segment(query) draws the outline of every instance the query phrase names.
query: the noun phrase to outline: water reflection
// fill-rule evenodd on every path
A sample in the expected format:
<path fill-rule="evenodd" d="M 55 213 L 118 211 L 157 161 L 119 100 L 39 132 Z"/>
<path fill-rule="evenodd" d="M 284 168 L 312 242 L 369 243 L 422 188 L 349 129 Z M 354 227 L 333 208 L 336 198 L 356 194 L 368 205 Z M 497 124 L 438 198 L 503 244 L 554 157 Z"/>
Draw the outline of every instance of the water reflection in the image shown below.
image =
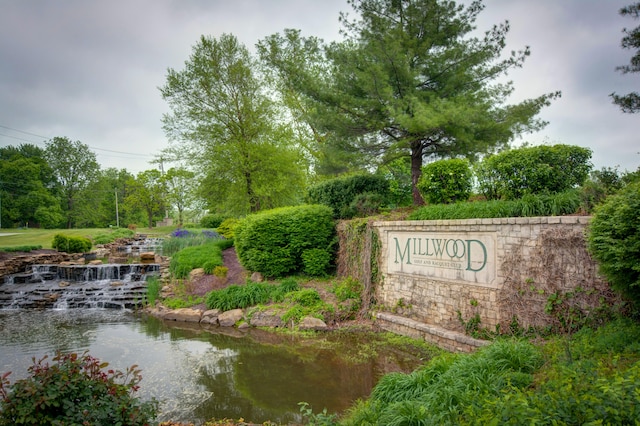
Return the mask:
<path fill-rule="evenodd" d="M 110 367 L 123 370 L 134 363 L 142 369 L 143 379 L 139 396 L 145 399 L 154 397 L 161 401 L 162 420 L 192 421 L 199 425 L 209 418 L 243 418 L 256 422 L 273 421 L 281 423 L 300 422 L 298 402 L 307 401 L 317 412 L 325 407 L 331 412 L 341 412 L 355 400 L 368 395 L 378 378 L 390 368 L 410 369 L 419 364 L 420 360 L 387 354 L 374 361 L 363 363 L 350 363 L 339 357 L 334 349 L 323 349 L 302 340 L 257 330 L 241 333 L 234 329 L 213 329 L 208 331 L 196 325 L 164 322 L 155 318 L 139 318 L 126 311 L 90 310 L 0 311 L 0 372 L 12 371 L 12 381 L 25 376 L 32 357 L 40 358 L 43 354 L 53 354 L 56 350 L 81 352 L 87 350 L 94 356 L 110 363 Z"/>

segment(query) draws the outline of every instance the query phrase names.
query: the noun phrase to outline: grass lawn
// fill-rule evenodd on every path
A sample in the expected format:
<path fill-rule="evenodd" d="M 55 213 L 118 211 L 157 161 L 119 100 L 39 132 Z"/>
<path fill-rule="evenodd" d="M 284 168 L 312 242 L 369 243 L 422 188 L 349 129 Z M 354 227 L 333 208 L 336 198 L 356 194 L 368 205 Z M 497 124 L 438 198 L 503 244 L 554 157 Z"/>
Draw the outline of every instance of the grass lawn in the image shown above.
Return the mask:
<path fill-rule="evenodd" d="M 60 229 L 37 229 L 0 229 L 0 249 L 3 247 L 28 246 L 35 246 L 39 245 L 46 249 L 51 249 L 54 235 L 59 234 L 63 234 L 69 236 L 78 236 L 91 238 L 96 235 L 112 232 L 110 228 Z M 150 229 L 148 228 L 141 228 L 137 230 L 137 233 L 146 235 L 152 237 L 160 237 L 168 235 L 178 227 L 172 226 L 170 227 L 162 227 Z"/>

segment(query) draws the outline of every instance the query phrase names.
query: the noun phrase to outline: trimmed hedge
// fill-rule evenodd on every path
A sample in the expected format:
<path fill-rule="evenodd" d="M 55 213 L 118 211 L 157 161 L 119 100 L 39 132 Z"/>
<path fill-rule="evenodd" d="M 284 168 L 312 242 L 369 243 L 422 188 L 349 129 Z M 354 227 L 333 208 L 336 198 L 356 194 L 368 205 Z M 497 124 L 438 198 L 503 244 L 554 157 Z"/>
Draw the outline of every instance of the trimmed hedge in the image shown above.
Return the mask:
<path fill-rule="evenodd" d="M 80 237 L 68 236 L 61 234 L 55 234 L 52 244 L 52 248 L 62 252 L 71 253 L 85 253 L 89 252 L 92 246 L 92 243 L 90 239 L 84 237 Z"/>
<path fill-rule="evenodd" d="M 357 207 L 351 205 L 359 194 L 370 194 L 366 197 L 371 198 L 373 194 L 378 194 L 383 202 L 388 199 L 390 192 L 389 187 L 389 183 L 383 176 L 373 175 L 353 175 L 355 176 L 342 177 L 325 181 L 312 187 L 308 191 L 307 198 L 310 203 L 315 204 L 323 204 L 331 207 L 335 218 L 350 218 L 357 214 Z"/>
<path fill-rule="evenodd" d="M 336 240 L 335 228 L 331 208 L 323 205 L 305 205 L 293 207 L 287 207 L 270 210 L 250 215 L 241 221 L 235 231 L 235 246 L 239 260 L 246 269 L 259 272 L 268 277 L 280 277 L 301 272 L 311 265 L 305 263 L 303 259 L 309 261 L 313 257 L 313 271 L 315 275 L 321 273 L 316 268 L 322 258 L 316 250 L 323 250 L 332 260 L 334 256 L 334 247 Z M 308 251 L 314 255 L 307 254 Z"/>

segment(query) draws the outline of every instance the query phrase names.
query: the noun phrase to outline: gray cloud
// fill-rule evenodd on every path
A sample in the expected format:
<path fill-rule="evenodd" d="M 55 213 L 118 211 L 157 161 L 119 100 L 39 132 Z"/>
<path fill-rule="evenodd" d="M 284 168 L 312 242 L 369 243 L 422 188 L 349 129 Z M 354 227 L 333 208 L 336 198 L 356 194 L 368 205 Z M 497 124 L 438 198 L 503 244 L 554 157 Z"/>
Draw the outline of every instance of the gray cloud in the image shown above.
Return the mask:
<path fill-rule="evenodd" d="M 339 39 L 338 12 L 351 10 L 345 0 L 186 0 L 115 0 L 107 2 L 90 2 L 82 0 L 42 1 L 0 1 L 0 125 L 49 138 L 63 135 L 93 147 L 103 167 L 118 167 L 137 172 L 153 167 L 147 162 L 167 145 L 159 120 L 167 108 L 157 88 L 163 84 L 167 68 L 181 68 L 199 36 L 232 33 L 250 48 L 263 37 L 287 28 L 300 28 L 305 35 L 318 36 L 326 40 Z M 632 53 L 619 48 L 622 28 L 640 24 L 618 15 L 618 9 L 629 1 L 569 0 L 486 0 L 478 23 L 479 31 L 508 19 L 511 24 L 507 50 L 531 46 L 532 54 L 523 68 L 513 72 L 507 77 L 515 82 L 513 102 L 557 90 L 563 90 L 563 96 L 540 115 L 551 124 L 541 132 L 522 138 L 533 143 L 566 143 L 591 147 L 596 167 L 619 165 L 622 169 L 635 170 L 640 163 L 637 127 L 639 115 L 623 115 L 607 98 L 610 92 L 628 93 L 640 87 L 639 75 L 619 75 L 614 67 L 628 62 Z M 42 138 L 0 127 L 0 146 L 16 145 L 28 141 L 41 144 Z M 103 150 L 137 154 L 128 155 Z"/>

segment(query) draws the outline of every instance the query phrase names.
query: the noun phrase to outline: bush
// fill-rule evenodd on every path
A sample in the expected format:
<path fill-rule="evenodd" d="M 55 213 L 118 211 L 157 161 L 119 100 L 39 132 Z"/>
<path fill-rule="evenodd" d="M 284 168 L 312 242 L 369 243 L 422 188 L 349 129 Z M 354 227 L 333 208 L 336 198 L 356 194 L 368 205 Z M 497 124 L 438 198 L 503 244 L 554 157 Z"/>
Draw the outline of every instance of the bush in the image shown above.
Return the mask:
<path fill-rule="evenodd" d="M 378 194 L 383 201 L 387 199 L 389 195 L 389 183 L 383 176 L 373 175 L 356 175 L 348 177 L 342 177 L 326 181 L 312 187 L 308 191 L 307 198 L 310 203 L 321 204 L 331 207 L 335 218 L 352 218 L 353 210 L 349 207 L 358 195 L 367 193 L 372 194 Z"/>
<path fill-rule="evenodd" d="M 171 258 L 169 269 L 172 275 L 176 278 L 186 278 L 193 269 L 206 267 L 210 271 L 214 271 L 215 266 L 223 266 L 222 251 L 232 245 L 232 241 L 228 240 L 222 240 L 214 239 L 209 242 L 201 245 L 187 247 L 175 253 Z"/>
<path fill-rule="evenodd" d="M 200 221 L 201 228 L 210 228 L 214 229 L 221 225 L 228 217 L 227 215 L 214 213 L 205 215 Z"/>
<path fill-rule="evenodd" d="M 322 205 L 302 205 L 304 206 L 288 207 L 270 210 L 247 216 L 237 227 L 235 235 L 235 246 L 239 260 L 246 269 L 259 272 L 268 277 L 279 277 L 303 271 L 304 267 L 302 256 L 305 251 L 313 249 L 325 250 L 332 259 L 335 240 L 335 229 L 331 209 Z"/>
<path fill-rule="evenodd" d="M 471 193 L 472 183 L 473 176 L 468 161 L 461 159 L 449 159 L 434 162 L 427 165 L 422 168 L 422 174 L 418 182 L 417 187 L 425 201 L 433 204 L 450 203 L 460 201 L 466 201 L 469 197 Z"/>
<path fill-rule="evenodd" d="M 36 250 L 42 249 L 42 245 L 26 245 L 24 246 L 23 246 L 0 247 L 0 252 L 30 252 Z"/>
<path fill-rule="evenodd" d="M 92 246 L 91 240 L 85 237 L 66 236 L 62 234 L 55 234 L 52 244 L 52 248 L 61 251 L 68 253 L 86 253 L 90 251 Z"/>
<path fill-rule="evenodd" d="M 640 302 L 640 250 L 640 181 L 628 185 L 615 194 L 607 198 L 604 203 L 597 207 L 594 212 L 593 218 L 589 226 L 588 243 L 589 250 L 598 263 L 601 271 L 613 288 L 630 298 L 635 302 Z"/>
<path fill-rule="evenodd" d="M 46 356 L 33 364 L 28 370 L 31 377 L 19 380 L 11 385 L 7 378 L 8 374 L 3 375 L 0 384 L 0 425 L 32 424 L 53 425 L 77 424 L 108 425 L 148 425 L 155 419 L 158 405 L 156 401 L 144 402 L 133 396 L 141 379 L 140 371 L 134 365 L 123 372 L 111 370 L 103 371 L 108 365 L 85 353 L 80 355 L 74 353 L 64 354 L 58 352 L 53 359 L 55 363 L 51 365 L 45 362 Z"/>
<path fill-rule="evenodd" d="M 316 276 L 318 277 L 326 275 L 331 263 L 331 254 L 327 250 L 315 248 L 315 249 L 306 250 L 302 254 L 302 259 L 304 266 L 304 273 L 310 276 Z"/>
<path fill-rule="evenodd" d="M 228 239 L 233 239 L 235 235 L 235 230 L 239 223 L 240 223 L 240 219 L 234 218 L 228 218 L 223 221 L 216 229 L 219 234 Z"/>
<path fill-rule="evenodd" d="M 591 167 L 589 161 L 591 157 L 591 149 L 575 146 L 558 144 L 553 146 L 546 146 L 526 147 L 510 150 L 488 157 L 476 167 L 476 175 L 480 191 L 488 200 L 501 199 L 512 200 L 520 198 L 527 194 L 551 194 L 565 191 L 583 184 L 589 174 Z"/>

